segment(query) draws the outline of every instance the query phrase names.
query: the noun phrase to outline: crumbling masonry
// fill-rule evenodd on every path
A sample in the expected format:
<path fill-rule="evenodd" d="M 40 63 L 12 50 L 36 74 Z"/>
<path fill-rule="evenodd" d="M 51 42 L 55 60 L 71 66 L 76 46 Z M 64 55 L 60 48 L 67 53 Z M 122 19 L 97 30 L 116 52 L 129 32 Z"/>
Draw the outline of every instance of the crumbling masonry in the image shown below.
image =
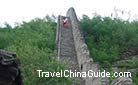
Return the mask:
<path fill-rule="evenodd" d="M 88 72 L 88 70 L 94 70 L 92 71 L 96 72 L 100 70 L 100 65 L 97 63 L 93 62 L 93 59 L 91 58 L 90 57 L 89 51 L 86 44 L 82 33 L 80 29 L 79 22 L 76 15 L 74 8 L 70 8 L 67 12 L 67 13 L 66 17 L 62 16 L 59 16 L 58 19 L 57 28 L 56 43 L 58 59 L 62 61 L 66 61 L 71 70 L 76 70 L 82 72 Z M 111 83 L 109 82 L 109 78 L 105 77 L 104 78 L 100 77 L 87 77 L 85 78 L 79 78 L 78 81 L 73 83 L 73 85 L 132 85 L 132 80 L 129 78 L 117 78 Z M 68 18 L 68 24 L 69 24 L 67 28 L 64 28 L 62 24 L 64 18 Z"/>

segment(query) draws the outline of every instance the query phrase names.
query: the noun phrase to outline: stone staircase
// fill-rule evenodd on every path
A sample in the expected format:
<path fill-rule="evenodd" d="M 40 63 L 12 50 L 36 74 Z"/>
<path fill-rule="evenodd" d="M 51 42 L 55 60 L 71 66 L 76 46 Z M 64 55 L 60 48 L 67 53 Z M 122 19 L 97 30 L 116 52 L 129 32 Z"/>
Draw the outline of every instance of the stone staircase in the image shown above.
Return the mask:
<path fill-rule="evenodd" d="M 66 18 L 63 16 L 59 16 L 60 28 L 57 30 L 61 30 L 59 32 L 60 37 L 59 35 L 60 39 L 59 37 L 60 40 L 58 41 L 61 42 L 57 45 L 60 45 L 57 47 L 61 48 L 57 51 L 60 51 L 58 55 L 59 55 L 58 59 L 61 61 L 65 62 L 69 68 L 69 70 L 73 71 L 73 72 L 77 71 L 75 72 L 79 72 L 79 68 L 77 60 L 76 53 L 75 49 L 73 36 L 72 31 L 72 27 L 71 22 L 69 16 L 68 19 L 68 26 L 66 27 L 64 27 L 62 23 L 63 23 L 63 18 Z M 84 80 L 83 82 L 82 78 L 74 78 L 73 85 L 84 85 Z"/>
<path fill-rule="evenodd" d="M 66 63 L 70 70 L 75 71 L 82 72 L 86 72 L 88 75 L 88 71 L 90 70 L 94 70 L 92 71 L 97 72 L 100 70 L 100 65 L 97 63 L 93 62 L 93 59 L 91 58 L 90 57 L 89 51 L 85 42 L 83 35 L 80 30 L 79 22 L 76 15 L 74 8 L 70 8 L 67 13 L 66 17 L 64 16 L 59 16 L 58 18 L 56 38 L 56 42 L 57 54 L 58 60 L 66 62 Z M 104 78 L 100 77 L 90 77 L 86 76 L 88 77 L 78 78 L 73 78 L 73 85 L 110 85 L 109 78 L 105 77 Z M 126 83 L 125 81 L 127 81 L 128 79 L 131 80 L 130 78 L 123 78 L 127 80 L 124 81 L 119 79 L 118 77 L 117 80 L 111 85 L 132 85 L 132 82 L 130 81 Z M 68 20 L 68 26 L 66 27 L 63 26 L 63 22 L 64 18 L 67 18 Z M 121 82 L 122 81 L 124 82 Z"/>

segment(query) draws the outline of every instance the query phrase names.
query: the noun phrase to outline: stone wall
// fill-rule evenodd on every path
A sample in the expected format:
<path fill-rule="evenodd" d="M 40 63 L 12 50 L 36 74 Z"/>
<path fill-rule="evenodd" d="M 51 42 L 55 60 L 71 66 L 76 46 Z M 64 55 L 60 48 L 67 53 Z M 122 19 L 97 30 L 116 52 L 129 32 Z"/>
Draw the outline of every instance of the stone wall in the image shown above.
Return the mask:
<path fill-rule="evenodd" d="M 77 53 L 77 57 L 79 65 L 80 71 L 82 71 L 87 68 L 85 68 L 86 66 L 85 67 L 86 63 L 91 62 L 93 62 L 93 60 L 89 58 L 89 51 L 86 44 L 85 45 L 85 41 L 81 32 L 79 28 L 79 23 L 75 13 L 75 10 L 72 8 L 70 8 L 67 13 L 67 17 L 70 17 L 72 25 L 72 28 L 74 39 L 75 48 Z"/>
<path fill-rule="evenodd" d="M 67 18 L 68 16 L 71 20 L 72 26 L 72 28 L 74 39 L 75 48 L 77 53 L 77 58 L 79 66 L 80 71 L 84 72 L 88 72 L 89 70 L 93 70 L 94 72 L 98 72 L 100 69 L 100 65 L 96 63 L 94 63 L 92 58 L 90 58 L 90 54 L 88 48 L 86 44 L 82 33 L 81 34 L 79 23 L 77 17 L 75 13 L 75 10 L 72 8 L 70 8 L 67 13 Z M 86 80 L 85 81 L 85 85 L 108 85 L 109 82 L 107 78 L 106 79 L 104 78 L 105 79 L 93 77 L 87 77 L 82 79 Z M 102 81 L 103 80 L 105 81 Z"/>
<path fill-rule="evenodd" d="M 66 16 L 70 18 L 72 26 L 73 35 L 75 47 L 76 52 L 77 56 L 78 64 L 79 64 L 79 68 L 81 72 L 87 72 L 88 74 L 88 70 L 93 70 L 94 72 L 98 72 L 100 69 L 100 65 L 97 63 L 93 62 L 93 60 L 94 59 L 90 58 L 90 54 L 88 48 L 86 44 L 82 33 L 81 32 L 78 19 L 77 18 L 74 8 L 70 8 L 68 11 Z M 107 77 L 103 78 L 99 77 L 100 78 L 94 77 L 87 77 L 82 79 L 86 80 L 85 81 L 85 85 L 110 85 L 109 80 Z M 132 82 L 130 78 L 117 78 L 113 81 L 112 85 L 132 85 Z M 129 82 L 124 82 L 127 81 Z"/>

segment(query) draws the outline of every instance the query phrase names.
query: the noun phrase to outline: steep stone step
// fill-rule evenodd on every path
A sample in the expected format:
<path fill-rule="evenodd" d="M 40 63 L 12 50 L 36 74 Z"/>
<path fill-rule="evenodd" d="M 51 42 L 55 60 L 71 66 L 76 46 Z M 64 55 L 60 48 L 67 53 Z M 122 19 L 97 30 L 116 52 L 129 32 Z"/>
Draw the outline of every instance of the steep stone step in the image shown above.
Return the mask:
<path fill-rule="evenodd" d="M 63 17 L 61 17 L 60 30 L 61 35 L 60 38 L 61 39 L 60 42 L 60 54 L 59 58 L 61 61 L 65 61 L 67 65 L 69 68 L 69 70 L 72 70 L 73 72 L 77 71 L 75 72 L 79 72 L 78 61 L 77 60 L 75 48 L 73 36 L 71 22 L 68 17 L 68 26 L 67 27 L 63 27 L 62 23 L 63 19 Z M 83 82 L 82 78 L 73 78 L 73 85 L 84 85 L 84 80 Z"/>

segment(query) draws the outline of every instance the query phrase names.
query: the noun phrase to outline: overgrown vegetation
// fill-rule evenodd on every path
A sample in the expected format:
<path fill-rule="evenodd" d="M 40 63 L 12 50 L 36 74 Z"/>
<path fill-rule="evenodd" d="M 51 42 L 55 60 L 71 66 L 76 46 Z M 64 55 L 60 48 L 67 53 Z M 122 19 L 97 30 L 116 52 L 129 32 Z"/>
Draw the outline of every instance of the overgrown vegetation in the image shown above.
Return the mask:
<path fill-rule="evenodd" d="M 132 64 L 131 65 L 122 67 L 123 68 L 129 69 L 138 68 L 138 66 L 136 62 L 134 62 L 134 60 L 138 59 L 138 57 L 136 57 L 136 59 L 133 59 L 131 58 L 138 55 L 138 21 L 134 21 L 130 22 L 128 21 L 124 21 L 120 19 L 116 19 L 116 18 L 113 19 L 109 17 L 106 17 L 96 16 L 91 19 L 86 15 L 83 15 L 83 19 L 82 17 L 80 24 L 81 22 L 81 27 L 83 31 L 86 42 L 90 51 L 90 53 L 93 59 L 96 61 L 100 62 L 103 67 L 106 68 L 112 67 L 112 64 L 117 62 L 118 61 L 126 59 L 130 59 L 132 61 L 128 61 Z M 138 77 L 135 76 L 133 80 L 135 81 L 136 85 L 138 84 Z M 125 64 L 128 64 L 126 61 Z M 133 65 L 132 63 L 133 62 Z"/>
<path fill-rule="evenodd" d="M 45 17 L 48 19 L 35 19 L 29 22 L 24 22 L 20 25 L 13 28 L 10 25 L 6 24 L 6 27 L 2 28 L 1 26 L 0 31 L 0 49 L 3 49 L 11 51 L 16 52 L 21 62 L 21 64 L 23 75 L 25 85 L 70 85 L 71 83 L 70 79 L 64 77 L 60 78 L 54 77 L 44 78 L 40 78 L 38 77 L 38 73 L 36 70 L 40 69 L 44 71 L 54 72 L 59 71 L 62 69 L 65 69 L 65 66 L 61 63 L 55 60 L 54 50 L 55 48 L 55 33 L 56 23 L 49 17 Z M 100 62 L 103 67 L 106 68 L 111 68 L 113 64 L 119 67 L 127 69 L 133 69 L 138 68 L 137 62 L 138 60 L 137 55 L 138 57 L 138 22 L 136 21 L 131 22 L 118 19 L 111 19 L 110 17 L 106 17 L 96 16 L 91 19 L 87 16 L 85 15 L 84 14 L 83 19 L 80 20 L 81 27 L 83 31 L 85 39 L 90 51 L 91 57 L 96 61 Z M 135 85 L 138 85 L 138 78 L 136 73 L 133 77 L 133 81 L 135 82 Z M 123 59 L 128 59 L 130 60 L 120 61 L 121 60 L 125 60 Z"/>
<path fill-rule="evenodd" d="M 105 17 L 103 18 L 99 16 L 97 16 L 92 19 L 86 16 L 83 16 L 83 19 L 81 21 L 81 28 L 83 28 L 83 33 L 84 31 L 85 38 L 90 50 L 91 50 L 91 53 L 94 59 L 94 60 L 102 62 L 108 60 L 106 61 L 112 62 L 124 57 L 123 55 L 122 57 L 122 53 L 125 53 L 127 51 L 133 51 L 133 54 L 131 55 L 135 54 L 138 49 L 138 30 L 137 25 L 138 27 L 138 22 L 132 22 L 124 21 L 117 19 L 112 19 L 108 17 Z"/>
<path fill-rule="evenodd" d="M 41 70 L 51 72 L 60 72 L 61 68 L 63 71 L 65 68 L 65 66 L 63 66 L 63 63 L 57 62 L 55 57 L 56 57 L 54 53 L 55 45 L 55 33 L 56 23 L 51 20 L 50 17 L 47 17 L 47 19 L 37 19 L 39 18 L 29 21 L 31 22 L 22 22 L 24 23 L 20 25 L 13 28 L 9 25 L 7 23 L 6 27 L 2 28 L 1 26 L 0 31 L 0 49 L 3 49 L 18 53 L 17 54 L 17 55 L 21 62 L 21 68 L 23 73 L 23 77 L 24 83 L 26 85 L 69 85 L 71 82 L 69 78 L 62 77 L 62 78 L 53 77 L 43 78 L 39 78 L 38 72 L 35 70 Z"/>

